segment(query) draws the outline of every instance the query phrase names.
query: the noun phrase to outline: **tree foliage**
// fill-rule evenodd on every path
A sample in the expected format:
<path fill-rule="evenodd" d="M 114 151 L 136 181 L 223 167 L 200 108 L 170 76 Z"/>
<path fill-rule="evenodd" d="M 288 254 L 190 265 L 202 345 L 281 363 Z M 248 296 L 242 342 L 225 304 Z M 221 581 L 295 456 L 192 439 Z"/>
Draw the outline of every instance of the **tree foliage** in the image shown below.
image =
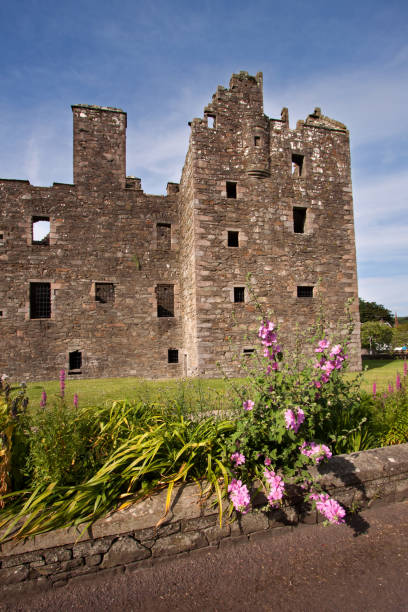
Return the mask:
<path fill-rule="evenodd" d="M 379 350 L 386 345 L 391 345 L 393 334 L 393 329 L 385 323 L 377 321 L 366 321 L 361 326 L 361 341 L 362 347 L 370 350 Z"/>
<path fill-rule="evenodd" d="M 360 320 L 362 324 L 369 321 L 380 321 L 387 322 L 393 325 L 394 321 L 391 311 L 386 308 L 382 305 L 380 305 L 374 302 L 369 302 L 359 298 L 359 302 Z"/>

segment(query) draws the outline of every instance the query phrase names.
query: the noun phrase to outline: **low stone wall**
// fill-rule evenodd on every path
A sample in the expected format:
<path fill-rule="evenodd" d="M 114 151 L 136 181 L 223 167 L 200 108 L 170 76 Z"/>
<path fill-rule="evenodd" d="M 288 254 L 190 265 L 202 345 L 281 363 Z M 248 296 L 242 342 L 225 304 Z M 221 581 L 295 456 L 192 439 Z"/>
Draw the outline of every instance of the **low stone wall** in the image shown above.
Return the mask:
<path fill-rule="evenodd" d="M 303 503 L 287 504 L 281 509 L 265 513 L 256 509 L 230 524 L 219 525 L 217 509 L 209 501 L 202 503 L 197 485 L 185 485 L 174 492 L 170 511 L 162 522 L 166 492 L 162 492 L 124 510 L 97 521 L 81 535 L 81 529 L 63 529 L 18 542 L 7 542 L 0 546 L 0 587 L 4 595 L 14 596 L 23 591 L 59 586 L 97 574 L 128 571 L 152 565 L 162 558 L 199 549 L 223 546 L 233 542 L 278 534 L 308 524 L 315 524 L 320 520 L 316 512 Z M 323 465 L 312 469 L 326 491 L 353 512 L 381 503 L 389 503 L 408 499 L 408 444 L 383 448 L 353 454 L 336 456 Z M 258 499 L 260 505 L 264 500 Z"/>

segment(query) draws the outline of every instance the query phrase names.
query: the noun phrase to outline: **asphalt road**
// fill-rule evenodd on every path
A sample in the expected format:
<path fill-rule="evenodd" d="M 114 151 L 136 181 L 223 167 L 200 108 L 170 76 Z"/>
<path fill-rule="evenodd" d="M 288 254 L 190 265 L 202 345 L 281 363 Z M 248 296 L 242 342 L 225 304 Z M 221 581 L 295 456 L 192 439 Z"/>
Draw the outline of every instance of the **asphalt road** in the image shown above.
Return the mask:
<path fill-rule="evenodd" d="M 325 527 L 321 525 L 304 527 L 281 535 L 255 536 L 247 542 L 240 539 L 213 550 L 204 549 L 162 561 L 152 567 L 106 575 L 102 578 L 83 579 L 41 594 L 26 595 L 18 602 L 0 605 L 2 610 L 19 611 L 117 611 L 226 611 L 243 612 L 248 611 L 347 612 L 408 611 L 408 502 L 374 508 L 353 519 L 350 525 Z"/>

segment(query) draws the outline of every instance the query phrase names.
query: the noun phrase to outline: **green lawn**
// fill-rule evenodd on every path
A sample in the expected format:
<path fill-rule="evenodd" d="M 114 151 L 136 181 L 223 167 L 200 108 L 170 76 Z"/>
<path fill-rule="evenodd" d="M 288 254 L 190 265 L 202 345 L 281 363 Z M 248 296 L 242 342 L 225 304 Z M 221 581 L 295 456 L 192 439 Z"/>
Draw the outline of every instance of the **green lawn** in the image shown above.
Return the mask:
<path fill-rule="evenodd" d="M 168 400 L 177 399 L 192 410 L 196 408 L 205 409 L 206 407 L 229 408 L 233 402 L 235 397 L 229 384 L 224 379 L 207 379 L 167 380 L 152 381 L 128 377 L 130 378 L 113 378 L 74 380 L 67 379 L 66 386 L 66 397 L 67 403 L 73 403 L 73 394 L 77 392 L 81 406 L 104 404 L 103 402 L 124 399 L 132 400 L 157 401 L 164 397 Z M 403 360 L 364 360 L 364 368 L 368 368 L 363 373 L 362 388 L 368 392 L 372 391 L 373 383 L 376 382 L 378 392 L 385 390 L 390 382 L 395 385 L 397 371 L 402 377 L 404 364 Z M 50 400 L 59 393 L 59 381 L 48 381 L 28 384 L 28 394 L 32 405 L 39 405 L 42 391 L 44 388 Z M 356 374 L 346 373 L 346 377 L 354 377 Z M 238 384 L 245 379 L 235 379 Z"/>

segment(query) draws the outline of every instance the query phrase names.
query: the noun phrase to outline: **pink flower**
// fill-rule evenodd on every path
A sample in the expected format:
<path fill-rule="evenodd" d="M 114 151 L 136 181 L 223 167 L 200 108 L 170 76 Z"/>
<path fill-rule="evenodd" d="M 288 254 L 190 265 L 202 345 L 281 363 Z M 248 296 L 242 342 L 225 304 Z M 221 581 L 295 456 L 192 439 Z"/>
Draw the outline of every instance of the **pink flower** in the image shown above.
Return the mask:
<path fill-rule="evenodd" d="M 304 412 L 301 408 L 297 407 L 295 414 L 290 408 L 284 412 L 284 416 L 287 429 L 292 429 L 296 434 L 301 426 L 300 425 L 304 422 L 305 418 Z"/>
<path fill-rule="evenodd" d="M 269 487 L 269 493 L 267 497 L 268 501 L 272 507 L 276 507 L 279 504 L 275 503 L 282 499 L 285 485 L 283 480 L 281 476 L 275 474 L 273 470 L 264 469 L 264 475 L 265 479 Z"/>
<path fill-rule="evenodd" d="M 272 462 L 271 461 L 267 456 L 264 461 L 265 466 L 270 466 Z"/>
<path fill-rule="evenodd" d="M 266 347 L 270 346 L 277 341 L 277 334 L 273 331 L 275 327 L 274 323 L 270 321 L 266 321 L 265 323 L 260 326 L 258 334 L 262 341 L 262 344 Z"/>
<path fill-rule="evenodd" d="M 229 497 L 235 509 L 236 510 L 244 514 L 248 512 L 249 508 L 250 500 L 249 492 L 247 486 L 242 484 L 242 481 L 240 480 L 233 479 L 228 487 Z"/>
<path fill-rule="evenodd" d="M 322 352 L 328 348 L 329 348 L 330 344 L 330 343 L 328 340 L 324 339 L 322 340 L 320 340 L 318 344 L 318 348 L 315 349 L 315 352 Z"/>
<path fill-rule="evenodd" d="M 397 390 L 401 389 L 401 379 L 399 373 L 397 373 L 396 380 L 396 386 Z"/>
<path fill-rule="evenodd" d="M 76 408 L 78 408 L 78 396 L 75 392 L 73 400 L 74 406 Z"/>
<path fill-rule="evenodd" d="M 303 442 L 301 446 L 299 447 L 302 454 L 310 458 L 314 459 L 317 464 L 321 462 L 325 458 L 331 458 L 332 454 L 328 446 L 322 444 L 318 444 L 314 442 L 308 442 L 310 443 Z"/>
<path fill-rule="evenodd" d="M 330 355 L 331 356 L 339 355 L 342 351 L 342 349 L 341 345 L 337 344 L 331 348 Z"/>
<path fill-rule="evenodd" d="M 316 508 L 330 523 L 337 524 L 345 523 L 344 518 L 346 513 L 344 508 L 334 499 L 330 498 L 328 494 L 311 494 L 309 498 L 316 501 Z"/>
<path fill-rule="evenodd" d="M 61 397 L 64 398 L 65 382 L 65 370 L 63 369 L 60 370 L 60 375 L 59 379 L 60 383 L 60 389 Z"/>
<path fill-rule="evenodd" d="M 254 404 L 255 403 L 251 400 L 247 400 L 243 402 L 243 406 L 244 410 L 249 411 L 253 410 Z"/>
<path fill-rule="evenodd" d="M 231 461 L 235 462 L 235 467 L 237 467 L 245 463 L 245 457 L 244 455 L 239 453 L 240 452 L 236 452 L 231 455 Z"/>
<path fill-rule="evenodd" d="M 407 362 L 405 359 L 404 364 L 404 376 L 407 376 L 408 369 Z"/>
<path fill-rule="evenodd" d="M 40 407 L 45 407 L 46 405 L 47 399 L 47 395 L 45 390 L 43 390 L 42 393 L 40 403 Z"/>
<path fill-rule="evenodd" d="M 375 383 L 374 381 L 373 386 L 372 392 L 374 397 L 376 396 L 377 387 L 376 385 L 376 381 Z"/>

